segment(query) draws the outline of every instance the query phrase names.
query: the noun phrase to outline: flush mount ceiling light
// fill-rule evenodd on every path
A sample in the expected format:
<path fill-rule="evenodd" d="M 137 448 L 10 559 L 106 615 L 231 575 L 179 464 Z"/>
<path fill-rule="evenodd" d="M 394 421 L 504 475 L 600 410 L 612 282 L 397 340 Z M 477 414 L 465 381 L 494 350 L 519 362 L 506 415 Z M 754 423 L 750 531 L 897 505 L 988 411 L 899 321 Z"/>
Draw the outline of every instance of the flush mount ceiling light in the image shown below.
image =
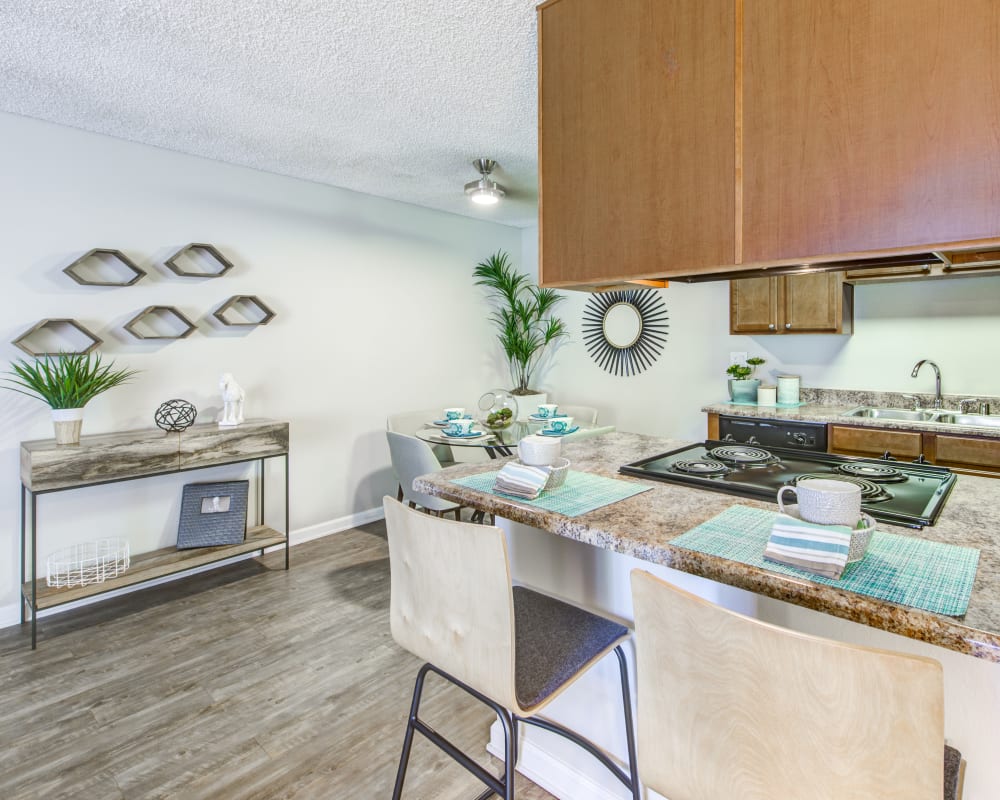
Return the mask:
<path fill-rule="evenodd" d="M 465 192 L 473 202 L 482 205 L 493 205 L 499 202 L 506 194 L 506 189 L 495 181 L 490 179 L 490 174 L 497 165 L 493 159 L 480 158 L 471 163 L 479 171 L 482 177 L 478 180 L 465 184 Z"/>

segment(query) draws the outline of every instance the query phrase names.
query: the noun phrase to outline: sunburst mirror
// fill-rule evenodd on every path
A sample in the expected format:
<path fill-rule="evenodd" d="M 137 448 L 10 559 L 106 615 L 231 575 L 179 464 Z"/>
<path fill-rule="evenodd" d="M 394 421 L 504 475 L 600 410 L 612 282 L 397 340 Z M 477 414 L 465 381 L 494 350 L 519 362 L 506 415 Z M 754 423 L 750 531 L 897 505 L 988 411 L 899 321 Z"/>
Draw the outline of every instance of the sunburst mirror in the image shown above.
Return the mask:
<path fill-rule="evenodd" d="M 627 376 L 639 374 L 653 364 L 661 353 L 666 341 L 668 322 L 667 308 L 656 291 L 648 289 L 614 291 L 592 295 L 584 309 L 583 320 L 584 342 L 591 356 L 600 367 L 615 375 Z"/>

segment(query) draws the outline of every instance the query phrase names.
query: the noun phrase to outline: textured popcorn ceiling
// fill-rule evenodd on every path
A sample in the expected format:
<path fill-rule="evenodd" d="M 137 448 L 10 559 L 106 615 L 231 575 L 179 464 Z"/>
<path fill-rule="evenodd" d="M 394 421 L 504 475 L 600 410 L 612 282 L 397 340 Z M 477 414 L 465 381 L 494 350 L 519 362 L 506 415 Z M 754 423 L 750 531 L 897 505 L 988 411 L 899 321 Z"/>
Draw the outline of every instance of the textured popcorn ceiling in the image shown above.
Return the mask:
<path fill-rule="evenodd" d="M 513 225 L 532 224 L 537 217 L 535 0 L 397 0 L 367 3 L 354 0 L 5 0 L 0 3 L 0 110 L 205 157 Z M 479 177 L 470 162 L 481 155 L 498 161 L 497 178 L 511 193 L 498 207 L 482 209 L 463 195 L 463 184 Z"/>

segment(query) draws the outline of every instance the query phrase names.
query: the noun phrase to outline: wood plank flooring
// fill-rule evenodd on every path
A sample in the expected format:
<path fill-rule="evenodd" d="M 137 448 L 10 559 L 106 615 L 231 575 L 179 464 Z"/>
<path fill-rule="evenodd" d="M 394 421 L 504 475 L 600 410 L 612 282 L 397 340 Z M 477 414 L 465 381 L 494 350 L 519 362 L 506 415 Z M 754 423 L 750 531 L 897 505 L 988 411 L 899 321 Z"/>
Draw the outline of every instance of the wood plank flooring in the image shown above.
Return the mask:
<path fill-rule="evenodd" d="M 284 572 L 281 552 L 40 620 L 38 650 L 31 652 L 29 627 L 0 629 L 0 797 L 7 799 L 231 798 L 268 799 L 389 798 L 418 661 L 393 643 L 388 626 L 389 559 L 381 522 L 292 548 L 292 570 Z M 484 751 L 493 714 L 452 686 L 428 679 L 421 712 L 433 726 L 498 774 L 502 767 Z M 419 735 L 415 740 L 404 798 L 446 800 L 476 797 L 483 785 Z M 523 800 L 548 800 L 552 796 L 519 776 L 518 793 Z"/>

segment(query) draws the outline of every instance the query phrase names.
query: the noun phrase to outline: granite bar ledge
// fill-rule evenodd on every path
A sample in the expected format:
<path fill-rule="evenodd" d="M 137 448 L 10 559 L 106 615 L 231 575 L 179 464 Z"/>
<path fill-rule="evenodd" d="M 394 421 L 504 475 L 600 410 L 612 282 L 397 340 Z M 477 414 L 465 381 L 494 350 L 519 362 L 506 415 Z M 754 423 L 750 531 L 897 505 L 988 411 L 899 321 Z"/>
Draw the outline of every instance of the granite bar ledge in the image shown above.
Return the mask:
<path fill-rule="evenodd" d="M 721 493 L 618 475 L 619 465 L 685 446 L 686 442 L 620 432 L 564 445 L 563 454 L 571 460 L 571 468 L 652 486 L 651 490 L 574 518 L 457 485 L 451 479 L 496 470 L 501 462 L 457 466 L 416 479 L 414 486 L 418 490 L 583 543 L 682 571 L 1000 664 L 1000 542 L 1000 480 L 961 475 L 936 525 L 919 531 L 878 523 L 882 531 L 980 549 L 980 560 L 967 613 L 963 618 L 950 617 L 872 598 L 670 545 L 673 539 L 735 504 L 774 510 L 775 504 Z"/>

